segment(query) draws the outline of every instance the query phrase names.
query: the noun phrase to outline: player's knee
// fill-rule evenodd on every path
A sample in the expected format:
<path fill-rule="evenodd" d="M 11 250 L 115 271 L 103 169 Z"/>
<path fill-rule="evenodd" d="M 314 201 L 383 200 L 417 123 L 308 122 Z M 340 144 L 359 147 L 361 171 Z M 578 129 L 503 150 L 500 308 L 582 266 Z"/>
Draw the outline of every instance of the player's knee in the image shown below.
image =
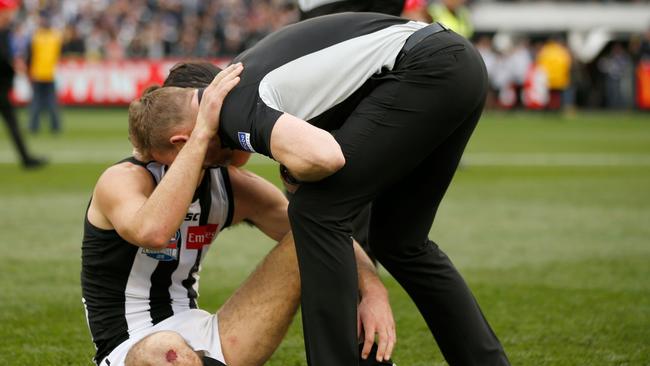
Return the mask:
<path fill-rule="evenodd" d="M 125 366 L 151 366 L 155 365 L 176 366 L 202 366 L 202 361 L 198 355 L 177 332 L 169 331 L 161 331 L 149 335 L 145 337 L 132 346 L 127 355 L 125 361 Z"/>

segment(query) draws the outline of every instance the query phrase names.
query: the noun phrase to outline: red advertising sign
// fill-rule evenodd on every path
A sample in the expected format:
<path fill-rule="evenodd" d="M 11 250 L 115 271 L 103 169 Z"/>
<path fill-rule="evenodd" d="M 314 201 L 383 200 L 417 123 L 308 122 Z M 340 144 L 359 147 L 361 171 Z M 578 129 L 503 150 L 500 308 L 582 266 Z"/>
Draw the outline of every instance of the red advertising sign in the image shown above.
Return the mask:
<path fill-rule="evenodd" d="M 650 109 L 650 61 L 645 61 L 640 63 L 637 68 L 637 90 L 636 94 L 637 98 L 637 104 L 640 109 Z"/>
<path fill-rule="evenodd" d="M 113 106 L 127 105 L 133 100 L 140 96 L 145 89 L 152 85 L 161 85 L 168 74 L 170 68 L 179 60 L 162 60 L 156 61 L 148 60 L 108 61 L 91 61 L 70 59 L 61 61 L 57 68 L 56 81 L 57 92 L 60 103 L 64 105 L 102 105 Z M 15 81 L 12 99 L 16 104 L 25 104 L 31 100 L 31 87 L 28 79 L 23 75 L 18 75 Z M 230 61 L 226 59 L 210 60 L 220 67 L 225 66 Z"/>

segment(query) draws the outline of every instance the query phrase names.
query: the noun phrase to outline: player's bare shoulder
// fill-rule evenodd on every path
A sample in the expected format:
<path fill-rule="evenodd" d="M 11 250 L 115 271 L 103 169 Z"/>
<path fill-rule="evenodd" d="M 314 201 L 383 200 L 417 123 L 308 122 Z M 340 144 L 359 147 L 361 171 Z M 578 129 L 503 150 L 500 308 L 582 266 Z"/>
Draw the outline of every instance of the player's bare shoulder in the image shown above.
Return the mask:
<path fill-rule="evenodd" d="M 98 193 L 102 193 L 106 190 L 114 192 L 119 188 L 124 191 L 135 191 L 151 193 L 155 186 L 151 175 L 145 167 L 129 161 L 124 161 L 108 168 L 101 174 L 96 185 L 94 195 Z"/>
<path fill-rule="evenodd" d="M 90 204 L 88 210 L 88 220 L 95 226 L 105 229 L 113 229 L 113 225 L 108 218 L 109 212 L 115 207 L 129 201 L 145 199 L 153 192 L 155 185 L 151 175 L 144 166 L 125 161 L 109 167 L 101 174 L 95 186 Z"/>

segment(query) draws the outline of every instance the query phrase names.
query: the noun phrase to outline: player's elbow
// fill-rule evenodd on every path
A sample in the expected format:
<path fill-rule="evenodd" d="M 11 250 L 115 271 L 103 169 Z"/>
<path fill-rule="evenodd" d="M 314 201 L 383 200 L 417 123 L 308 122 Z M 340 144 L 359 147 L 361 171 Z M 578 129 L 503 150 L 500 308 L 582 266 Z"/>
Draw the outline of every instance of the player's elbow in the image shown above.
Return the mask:
<path fill-rule="evenodd" d="M 163 230 L 148 230 L 144 229 L 138 231 L 136 235 L 134 235 L 136 245 L 147 249 L 158 250 L 162 249 L 166 247 L 170 244 L 170 240 L 171 236 L 161 232 Z"/>

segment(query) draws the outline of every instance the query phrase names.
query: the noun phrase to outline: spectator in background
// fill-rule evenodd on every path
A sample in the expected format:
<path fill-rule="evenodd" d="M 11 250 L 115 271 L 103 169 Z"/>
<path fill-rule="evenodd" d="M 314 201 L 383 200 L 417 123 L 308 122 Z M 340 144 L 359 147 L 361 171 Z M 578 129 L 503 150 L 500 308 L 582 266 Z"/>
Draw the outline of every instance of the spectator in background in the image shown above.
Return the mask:
<path fill-rule="evenodd" d="M 639 48 L 637 52 L 638 56 L 639 61 L 650 61 L 650 27 L 649 27 L 644 34 L 639 46 Z"/>
<path fill-rule="evenodd" d="M 122 60 L 125 56 L 125 51 L 120 42 L 118 38 L 118 33 L 114 30 L 109 30 L 108 35 L 108 40 L 104 48 L 104 59 L 111 61 L 117 61 Z"/>
<path fill-rule="evenodd" d="M 529 46 L 529 40 L 526 38 L 520 38 L 513 41 L 508 37 L 496 38 L 493 40 L 495 48 L 501 53 L 501 57 L 495 62 L 493 75 L 489 75 L 491 84 L 499 91 L 497 97 L 499 105 L 507 109 L 523 107 L 523 100 L 522 96 L 525 82 L 532 64 L 532 58 Z"/>
<path fill-rule="evenodd" d="M 30 107 L 30 121 L 29 128 L 32 133 L 37 133 L 40 127 L 40 115 L 43 110 L 47 110 L 50 113 L 51 133 L 59 133 L 61 129 L 61 122 L 58 107 L 58 103 L 55 88 L 55 71 L 61 51 L 63 38 L 61 32 L 52 28 L 48 13 L 44 12 L 40 14 L 39 22 L 39 26 L 33 35 L 29 49 L 28 59 L 29 75 L 32 82 L 32 87 L 33 95 Z"/>
<path fill-rule="evenodd" d="M 562 108 L 566 103 L 567 95 L 570 91 L 571 81 L 571 73 L 572 57 L 570 52 L 559 35 L 550 39 L 542 46 L 537 55 L 537 64 L 546 72 L 548 79 L 548 85 L 550 92 L 550 97 L 547 108 L 551 110 L 557 110 Z"/>
<path fill-rule="evenodd" d="M 35 158 L 28 152 L 20 132 L 17 121 L 15 110 L 9 99 L 9 90 L 12 88 L 15 71 L 13 65 L 14 58 L 10 42 L 10 27 L 17 4 L 15 0 L 0 0 L 0 113 L 7 126 L 11 138 L 19 154 L 23 168 L 34 168 L 43 166 L 46 162 L 44 159 Z"/>
<path fill-rule="evenodd" d="M 30 35 L 26 24 L 22 23 L 17 23 L 19 24 L 14 24 L 11 34 L 11 48 L 13 51 L 14 61 L 20 63 L 20 68 L 16 68 L 18 72 L 23 72 L 25 68 L 25 63 L 24 56 L 28 53 L 27 49 L 29 45 L 30 39 Z"/>
<path fill-rule="evenodd" d="M 85 55 L 87 59 L 92 60 L 101 60 L 104 55 L 104 46 L 106 42 L 107 37 L 105 31 L 97 21 L 95 21 L 86 37 L 84 37 L 84 41 Z"/>
<path fill-rule="evenodd" d="M 202 57 L 226 57 L 233 56 L 274 30 L 298 20 L 293 0 L 186 0 L 182 1 L 154 0 L 71 1 L 47 0 L 47 5 L 55 25 L 60 25 L 62 29 L 67 25 L 73 25 L 78 37 L 84 44 L 82 48 L 86 57 L 95 60 L 107 58 L 115 58 L 121 54 L 128 58 L 154 58 L 175 57 L 182 49 L 191 48 L 190 53 L 183 56 Z M 35 28 L 43 1 L 25 1 L 18 22 L 31 32 Z M 66 41 L 70 36 L 72 29 L 66 29 Z M 189 37 L 183 37 L 186 31 L 193 32 Z"/>
<path fill-rule="evenodd" d="M 469 9 L 465 6 L 466 0 L 442 0 L 439 2 L 435 2 L 429 6 L 429 13 L 433 21 L 441 22 L 450 28 L 455 32 L 469 39 L 473 35 L 474 31 Z"/>
<path fill-rule="evenodd" d="M 632 106 L 633 74 L 634 66 L 631 58 L 621 43 L 615 42 L 606 56 L 600 59 L 598 63 L 599 71 L 604 75 L 605 87 L 605 103 L 608 108 L 617 109 L 628 108 Z"/>
<path fill-rule="evenodd" d="M 481 55 L 485 64 L 488 75 L 489 85 L 486 101 L 486 108 L 494 108 L 496 104 L 496 95 L 498 88 L 495 82 L 494 77 L 497 72 L 499 58 L 492 46 L 492 41 L 490 37 L 484 35 L 479 38 L 478 39 L 475 45 L 476 48 Z"/>
<path fill-rule="evenodd" d="M 66 57 L 70 57 L 79 58 L 83 57 L 85 53 L 85 45 L 83 40 L 80 36 L 76 26 L 72 24 L 67 24 L 64 30 L 63 36 L 62 55 Z"/>

